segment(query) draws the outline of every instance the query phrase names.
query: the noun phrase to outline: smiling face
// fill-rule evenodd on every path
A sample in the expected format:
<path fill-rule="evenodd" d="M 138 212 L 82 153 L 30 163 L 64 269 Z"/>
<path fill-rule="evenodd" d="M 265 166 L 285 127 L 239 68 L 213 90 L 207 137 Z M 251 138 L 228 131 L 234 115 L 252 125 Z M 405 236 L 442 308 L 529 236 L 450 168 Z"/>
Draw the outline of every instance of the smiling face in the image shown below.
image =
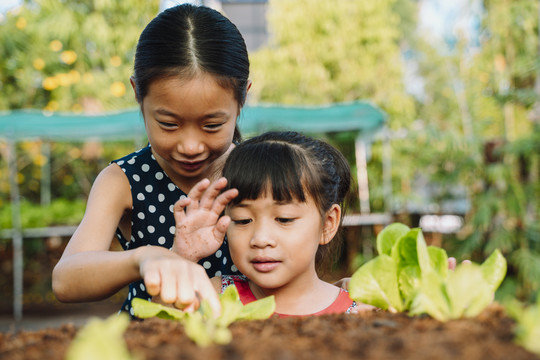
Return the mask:
<path fill-rule="evenodd" d="M 196 182 L 210 175 L 211 166 L 214 161 L 226 153 L 232 143 L 239 107 L 232 90 L 220 87 L 211 75 L 202 73 L 190 79 L 171 77 L 154 81 L 149 87 L 148 93 L 143 100 L 141 106 L 143 113 L 147 133 L 154 157 L 173 182 L 187 193 Z"/>
<path fill-rule="evenodd" d="M 228 208 L 227 213 L 232 220 L 227 232 L 232 260 L 241 272 L 245 275 L 267 295 L 286 286 L 290 287 L 299 284 L 309 285 L 318 280 L 315 268 L 315 257 L 319 244 L 324 244 L 328 239 L 323 233 L 324 222 L 318 208 L 309 196 L 306 203 L 295 200 L 287 202 L 275 201 L 267 190 L 264 195 L 254 200 L 244 199 L 238 204 Z"/>

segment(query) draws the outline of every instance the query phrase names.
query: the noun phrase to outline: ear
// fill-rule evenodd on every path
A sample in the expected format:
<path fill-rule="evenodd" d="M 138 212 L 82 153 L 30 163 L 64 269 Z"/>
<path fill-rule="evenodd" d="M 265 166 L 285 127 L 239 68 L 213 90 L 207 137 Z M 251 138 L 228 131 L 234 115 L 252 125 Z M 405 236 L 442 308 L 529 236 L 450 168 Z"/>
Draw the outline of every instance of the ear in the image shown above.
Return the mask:
<path fill-rule="evenodd" d="M 331 242 L 338 230 L 340 225 L 341 215 L 341 207 L 337 204 L 333 204 L 331 208 L 327 211 L 323 219 L 323 229 L 319 245 L 325 245 Z"/>
<path fill-rule="evenodd" d="M 249 91 L 252 85 L 252 81 L 250 80 L 249 79 L 246 87 L 246 96 Z"/>
<path fill-rule="evenodd" d="M 138 102 L 136 103 L 140 102 L 138 100 L 136 87 L 135 80 L 133 76 L 130 76 L 130 83 L 134 92 L 135 98 L 135 100 Z"/>

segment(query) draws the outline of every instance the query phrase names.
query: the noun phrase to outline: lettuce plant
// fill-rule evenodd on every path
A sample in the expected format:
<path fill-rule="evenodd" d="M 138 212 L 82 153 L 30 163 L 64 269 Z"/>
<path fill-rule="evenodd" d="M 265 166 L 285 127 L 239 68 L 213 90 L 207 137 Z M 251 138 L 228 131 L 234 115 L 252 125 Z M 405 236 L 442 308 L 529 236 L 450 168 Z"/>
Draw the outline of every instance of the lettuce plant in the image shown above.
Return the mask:
<path fill-rule="evenodd" d="M 90 319 L 86 325 L 78 331 L 77 335 L 71 343 L 66 354 L 66 360 L 85 360 L 104 359 L 127 360 L 133 360 L 137 358 L 131 355 L 124 340 L 123 335 L 129 324 L 129 316 L 124 313 L 112 315 L 106 319 L 94 318 Z"/>
<path fill-rule="evenodd" d="M 394 223 L 382 230 L 377 237 L 377 250 L 379 255 L 362 266 L 353 274 L 349 286 L 350 295 L 354 300 L 375 306 L 393 312 L 408 312 L 412 315 L 426 313 L 441 321 L 463 317 L 472 317 L 478 314 L 493 300 L 495 292 L 506 274 L 506 261 L 499 250 L 495 250 L 483 264 L 459 264 L 454 271 L 448 271 L 448 257 L 444 249 L 426 245 L 420 228 L 411 229 L 400 223 Z"/>
<path fill-rule="evenodd" d="M 510 316 L 516 320 L 517 324 L 515 342 L 530 351 L 540 355 L 540 342 L 537 340 L 540 339 L 540 295 L 535 304 L 525 305 L 516 300 L 505 305 L 505 307 Z"/>
<path fill-rule="evenodd" d="M 136 298 L 131 301 L 135 316 L 142 318 L 158 317 L 160 318 L 179 321 L 183 324 L 187 336 L 200 346 L 207 346 L 213 343 L 226 344 L 232 340 L 232 336 L 228 326 L 235 321 L 246 320 L 255 320 L 268 318 L 275 312 L 275 302 L 273 296 L 264 298 L 245 305 L 240 301 L 238 292 L 235 286 L 229 286 L 220 297 L 222 311 L 219 317 L 215 318 L 207 302 L 203 301 L 198 311 L 191 313 L 186 312 L 170 307 Z"/>

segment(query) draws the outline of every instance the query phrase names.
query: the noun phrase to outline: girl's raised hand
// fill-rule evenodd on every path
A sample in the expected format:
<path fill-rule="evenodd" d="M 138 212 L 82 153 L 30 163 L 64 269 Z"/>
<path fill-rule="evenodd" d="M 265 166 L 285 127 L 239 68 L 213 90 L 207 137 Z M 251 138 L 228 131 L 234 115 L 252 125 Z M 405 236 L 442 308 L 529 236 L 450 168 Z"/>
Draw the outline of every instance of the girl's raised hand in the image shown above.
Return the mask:
<path fill-rule="evenodd" d="M 228 227 L 231 221 L 230 217 L 221 215 L 227 204 L 238 195 L 237 189 L 230 189 L 222 193 L 221 192 L 225 187 L 228 181 L 223 177 L 212 183 L 207 179 L 203 179 L 194 186 L 189 193 L 187 198 L 183 198 L 177 201 L 174 206 L 174 214 L 176 225 L 176 232 L 173 250 L 182 257 L 195 262 L 213 254 L 218 250 L 222 243 Z"/>

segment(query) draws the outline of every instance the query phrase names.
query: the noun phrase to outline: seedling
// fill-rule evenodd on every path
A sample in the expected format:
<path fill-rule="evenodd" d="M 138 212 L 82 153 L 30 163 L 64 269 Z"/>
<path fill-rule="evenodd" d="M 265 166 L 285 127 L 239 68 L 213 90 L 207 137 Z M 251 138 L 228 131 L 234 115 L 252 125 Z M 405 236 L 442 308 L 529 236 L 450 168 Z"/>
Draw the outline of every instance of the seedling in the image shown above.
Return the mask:
<path fill-rule="evenodd" d="M 473 317 L 480 313 L 493 300 L 495 292 L 506 275 L 506 261 L 499 250 L 495 250 L 483 264 L 459 264 L 453 272 L 448 270 L 448 257 L 444 249 L 426 245 L 421 229 L 412 229 L 400 223 L 395 223 L 386 227 L 377 235 L 377 248 L 379 255 L 362 266 L 352 276 L 349 287 L 350 295 L 354 300 L 375 306 L 391 312 L 407 312 L 412 315 L 426 313 L 441 321 L 464 317 Z"/>

